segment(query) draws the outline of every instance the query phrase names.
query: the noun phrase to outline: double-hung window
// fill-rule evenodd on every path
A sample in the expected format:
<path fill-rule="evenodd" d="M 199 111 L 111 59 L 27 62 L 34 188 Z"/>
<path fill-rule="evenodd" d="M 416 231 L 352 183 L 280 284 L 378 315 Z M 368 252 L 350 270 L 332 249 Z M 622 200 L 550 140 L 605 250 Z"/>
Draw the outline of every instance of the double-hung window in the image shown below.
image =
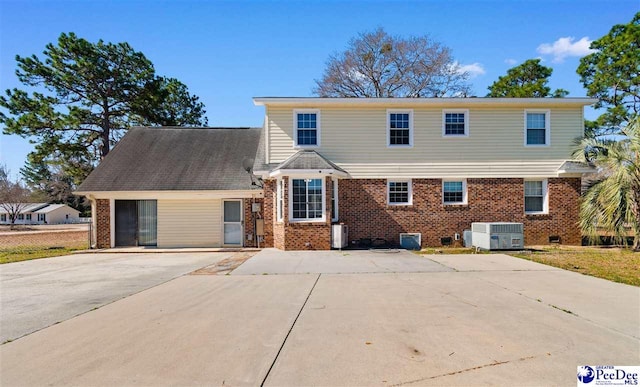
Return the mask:
<path fill-rule="evenodd" d="M 538 214 L 547 213 L 547 180 L 525 180 L 524 186 L 525 213 L 532 214 Z"/>
<path fill-rule="evenodd" d="M 39 223 L 40 221 L 44 222 L 46 219 L 46 214 L 38 214 L 38 219 Z"/>
<path fill-rule="evenodd" d="M 316 147 L 320 145 L 320 110 L 294 110 L 294 132 L 295 146 L 303 148 L 308 147 Z"/>
<path fill-rule="evenodd" d="M 17 216 L 17 220 L 24 220 L 24 214 L 18 214 Z"/>
<path fill-rule="evenodd" d="M 387 110 L 387 129 L 388 147 L 409 147 L 413 146 L 413 110 Z"/>
<path fill-rule="evenodd" d="M 445 204 L 467 204 L 466 180 L 450 180 L 442 182 L 443 202 Z"/>
<path fill-rule="evenodd" d="M 5 222 L 7 221 L 7 215 L 5 214 L 1 214 L 0 217 L 0 221 Z"/>
<path fill-rule="evenodd" d="M 26 214 L 26 220 L 30 221 L 31 219 L 32 221 L 32 214 Z"/>
<path fill-rule="evenodd" d="M 291 197 L 290 201 L 291 205 L 291 219 L 295 221 L 320 221 L 324 219 L 324 186 L 323 179 L 291 179 Z"/>
<path fill-rule="evenodd" d="M 538 111 L 540 110 L 529 110 L 525 112 L 525 146 L 546 146 L 550 145 L 550 114 L 548 110 Z"/>
<path fill-rule="evenodd" d="M 468 110 L 443 110 L 443 136 L 448 137 L 465 137 L 469 135 L 468 120 Z"/>
<path fill-rule="evenodd" d="M 412 201 L 411 181 L 403 180 L 405 181 L 388 181 L 387 183 L 388 205 L 410 205 Z"/>

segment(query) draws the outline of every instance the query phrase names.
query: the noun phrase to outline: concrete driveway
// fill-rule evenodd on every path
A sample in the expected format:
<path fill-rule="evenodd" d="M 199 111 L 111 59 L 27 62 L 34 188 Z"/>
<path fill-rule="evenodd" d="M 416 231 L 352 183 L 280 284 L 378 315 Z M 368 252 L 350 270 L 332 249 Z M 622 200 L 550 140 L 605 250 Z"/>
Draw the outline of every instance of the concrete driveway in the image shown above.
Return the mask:
<path fill-rule="evenodd" d="M 396 255 L 397 263 L 380 262 L 390 255 L 326 253 L 327 272 L 314 254 L 281 253 L 282 266 L 271 271 L 287 273 L 262 275 L 264 264 L 275 259 L 278 253 L 267 249 L 250 259 L 229 275 L 186 275 L 1 346 L 1 385 L 279 385 L 564 385 L 576 383 L 576 365 L 624 365 L 640 363 L 640 289 L 565 271 L 503 255 L 429 256 Z M 396 273 L 389 270 L 391 264 L 400 269 Z M 290 262 L 301 263 L 292 271 Z"/>
<path fill-rule="evenodd" d="M 132 254 L 81 254 L 0 265 L 0 343 L 12 340 L 122 298 L 157 285 L 202 267 L 207 266 L 229 257 L 233 253 L 206 253 L 184 254 L 180 253 L 156 254 L 152 253 Z"/>

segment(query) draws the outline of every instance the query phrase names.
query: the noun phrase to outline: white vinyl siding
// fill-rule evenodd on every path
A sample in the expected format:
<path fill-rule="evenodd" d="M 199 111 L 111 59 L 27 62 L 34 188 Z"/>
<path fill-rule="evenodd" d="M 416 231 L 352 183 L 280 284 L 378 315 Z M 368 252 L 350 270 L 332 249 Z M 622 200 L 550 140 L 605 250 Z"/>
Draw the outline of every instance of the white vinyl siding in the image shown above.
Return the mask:
<path fill-rule="evenodd" d="M 413 147 L 388 147 L 387 128 L 387 109 L 382 107 L 322 107 L 322 143 L 317 151 L 346 170 L 355 178 L 382 177 L 430 177 L 437 178 L 458 177 L 484 177 L 477 172 L 499 177 L 554 176 L 563 161 L 570 159 L 572 140 L 581 135 L 583 130 L 582 107 L 560 107 L 551 109 L 549 114 L 551 126 L 549 147 L 524 147 L 524 107 L 481 107 L 469 108 L 469 118 L 473 117 L 472 128 L 473 134 L 463 139 L 445 141 L 442 134 L 443 107 L 413 107 Z M 294 147 L 292 113 L 294 108 L 269 106 L 267 127 L 270 144 L 270 163 L 280 163 L 297 151 Z"/>
<path fill-rule="evenodd" d="M 158 200 L 157 207 L 158 247 L 221 247 L 221 232 L 222 228 L 221 209 L 221 200 L 217 199 L 210 200 Z"/>

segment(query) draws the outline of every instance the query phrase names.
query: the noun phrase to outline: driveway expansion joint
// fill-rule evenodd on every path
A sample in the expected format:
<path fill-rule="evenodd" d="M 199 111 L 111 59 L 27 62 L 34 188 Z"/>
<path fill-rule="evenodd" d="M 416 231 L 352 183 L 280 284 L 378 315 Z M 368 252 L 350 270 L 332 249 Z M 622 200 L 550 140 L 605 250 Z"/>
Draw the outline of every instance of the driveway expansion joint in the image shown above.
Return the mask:
<path fill-rule="evenodd" d="M 262 387 L 264 386 L 272 370 L 280 355 L 280 354 L 284 347 L 287 341 L 302 312 L 308 301 L 320 278 L 322 274 L 318 274 L 316 279 L 300 309 L 294 320 L 274 358 L 265 376 L 260 385 Z"/>

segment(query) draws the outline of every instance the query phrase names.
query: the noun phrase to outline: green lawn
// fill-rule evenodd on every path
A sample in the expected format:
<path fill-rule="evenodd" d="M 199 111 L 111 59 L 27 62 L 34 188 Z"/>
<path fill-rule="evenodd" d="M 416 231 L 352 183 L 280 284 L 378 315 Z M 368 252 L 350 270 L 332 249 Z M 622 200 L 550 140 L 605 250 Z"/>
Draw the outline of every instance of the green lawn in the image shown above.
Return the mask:
<path fill-rule="evenodd" d="M 87 243 L 77 243 L 75 244 L 70 244 L 66 246 L 53 248 L 49 247 L 35 246 L 15 247 L 11 248 L 0 249 L 0 264 L 36 259 L 67 255 L 74 251 L 87 249 Z"/>
<path fill-rule="evenodd" d="M 609 247 L 580 247 L 558 246 L 543 246 L 534 248 L 534 251 L 520 252 L 508 252 L 507 254 L 517 257 L 584 274 L 634 286 L 640 286 L 640 252 L 634 252 L 629 249 Z"/>

